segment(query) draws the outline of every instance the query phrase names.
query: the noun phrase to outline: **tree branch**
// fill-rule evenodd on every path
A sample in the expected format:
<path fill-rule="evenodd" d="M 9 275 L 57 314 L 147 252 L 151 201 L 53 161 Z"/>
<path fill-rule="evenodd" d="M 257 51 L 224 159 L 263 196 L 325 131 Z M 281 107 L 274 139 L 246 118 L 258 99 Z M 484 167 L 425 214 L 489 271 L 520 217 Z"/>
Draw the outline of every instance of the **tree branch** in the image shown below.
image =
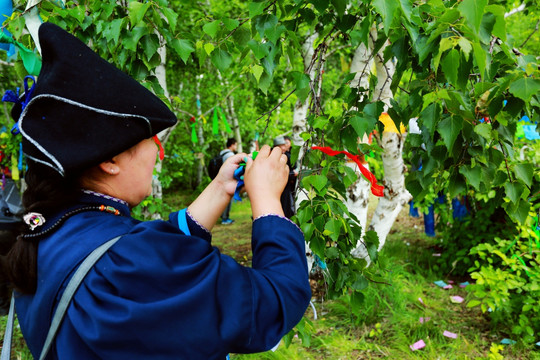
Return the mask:
<path fill-rule="evenodd" d="M 504 18 L 506 18 L 512 15 L 525 10 L 526 6 L 525 3 L 522 3 L 521 5 L 516 8 L 513 9 L 506 13 L 505 12 Z"/>
<path fill-rule="evenodd" d="M 538 31 L 539 29 L 540 20 L 538 20 L 536 24 L 535 28 L 529 35 L 526 39 L 520 46 L 521 49 L 530 39 L 534 34 L 534 33 Z"/>
<path fill-rule="evenodd" d="M 263 137 L 269 125 L 270 119 L 271 114 L 284 102 L 296 91 L 296 88 L 295 88 L 287 94 L 278 104 L 268 111 L 264 113 L 256 119 L 255 118 L 255 122 L 256 122 L 262 118 L 262 117 L 267 116 L 266 123 L 266 125 L 262 133 L 261 132 L 261 137 Z"/>
<path fill-rule="evenodd" d="M 0 60 L 0 65 L 4 66 L 8 66 L 13 67 L 16 65 L 14 63 L 10 63 L 3 60 Z"/>

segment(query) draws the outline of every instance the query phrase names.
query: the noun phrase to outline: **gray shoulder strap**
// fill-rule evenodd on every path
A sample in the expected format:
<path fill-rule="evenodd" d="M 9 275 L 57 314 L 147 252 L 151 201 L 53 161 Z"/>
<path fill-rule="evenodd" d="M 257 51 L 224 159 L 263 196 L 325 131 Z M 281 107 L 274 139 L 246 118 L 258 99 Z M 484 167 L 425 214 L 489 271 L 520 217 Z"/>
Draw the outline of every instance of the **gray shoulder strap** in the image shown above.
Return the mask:
<path fill-rule="evenodd" d="M 0 356 L 0 360 L 9 360 L 10 358 L 13 328 L 14 322 L 14 298 L 12 294 L 8 317 L 4 334 L 4 337 L 2 351 Z"/>
<path fill-rule="evenodd" d="M 120 236 L 108 241 L 97 248 L 85 258 L 69 282 L 60 300 L 53 317 L 49 331 L 40 355 L 39 360 L 44 360 L 51 346 L 68 307 L 75 292 L 88 272 L 107 250 L 122 237 Z"/>

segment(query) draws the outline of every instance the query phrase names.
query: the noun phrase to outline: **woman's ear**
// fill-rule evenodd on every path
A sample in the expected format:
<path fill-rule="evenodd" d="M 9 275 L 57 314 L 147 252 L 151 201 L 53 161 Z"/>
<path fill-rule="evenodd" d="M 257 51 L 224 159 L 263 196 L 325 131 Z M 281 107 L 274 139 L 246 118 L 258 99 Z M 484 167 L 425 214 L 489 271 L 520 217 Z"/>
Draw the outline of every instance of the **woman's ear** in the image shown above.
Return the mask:
<path fill-rule="evenodd" d="M 109 175 L 116 175 L 119 173 L 120 169 L 119 167 L 113 157 L 113 159 L 105 161 L 99 164 L 99 167 L 101 171 Z"/>

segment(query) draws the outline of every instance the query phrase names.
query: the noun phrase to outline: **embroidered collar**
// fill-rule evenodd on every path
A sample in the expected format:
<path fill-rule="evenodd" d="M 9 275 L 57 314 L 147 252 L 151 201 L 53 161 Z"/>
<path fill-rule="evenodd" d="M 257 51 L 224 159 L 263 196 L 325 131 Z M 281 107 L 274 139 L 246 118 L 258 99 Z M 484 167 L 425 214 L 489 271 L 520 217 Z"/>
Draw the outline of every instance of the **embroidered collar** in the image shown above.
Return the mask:
<path fill-rule="evenodd" d="M 129 207 L 129 204 L 125 201 L 121 199 L 116 198 L 112 196 L 104 194 L 90 190 L 84 189 L 82 189 L 82 192 L 86 194 L 91 195 L 98 197 L 103 198 L 114 201 Z"/>

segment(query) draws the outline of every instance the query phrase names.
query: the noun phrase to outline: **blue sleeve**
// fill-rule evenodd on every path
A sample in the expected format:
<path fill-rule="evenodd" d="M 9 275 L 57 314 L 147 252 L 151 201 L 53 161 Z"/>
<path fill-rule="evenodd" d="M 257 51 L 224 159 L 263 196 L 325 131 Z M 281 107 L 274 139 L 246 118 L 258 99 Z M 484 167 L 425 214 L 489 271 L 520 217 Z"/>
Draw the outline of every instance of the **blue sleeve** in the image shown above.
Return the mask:
<path fill-rule="evenodd" d="M 120 359 L 178 358 L 187 359 L 224 359 L 227 353 L 251 353 L 269 350 L 301 319 L 309 303 L 310 292 L 303 236 L 300 230 L 288 220 L 275 216 L 268 216 L 254 221 L 252 238 L 253 256 L 253 268 L 243 267 L 230 257 L 222 254 L 207 241 L 198 237 L 185 235 L 179 230 L 177 214 L 173 214 L 170 221 L 155 221 L 138 224 L 106 253 L 88 274 L 76 293 L 57 338 L 56 348 L 64 352 L 68 358 L 84 351 L 91 352 L 97 358 Z"/>
<path fill-rule="evenodd" d="M 211 240 L 211 233 L 194 219 L 190 215 L 186 208 L 176 212 L 169 214 L 169 221 L 176 227 L 186 235 L 190 235 L 198 237 L 206 240 L 210 242 Z"/>

